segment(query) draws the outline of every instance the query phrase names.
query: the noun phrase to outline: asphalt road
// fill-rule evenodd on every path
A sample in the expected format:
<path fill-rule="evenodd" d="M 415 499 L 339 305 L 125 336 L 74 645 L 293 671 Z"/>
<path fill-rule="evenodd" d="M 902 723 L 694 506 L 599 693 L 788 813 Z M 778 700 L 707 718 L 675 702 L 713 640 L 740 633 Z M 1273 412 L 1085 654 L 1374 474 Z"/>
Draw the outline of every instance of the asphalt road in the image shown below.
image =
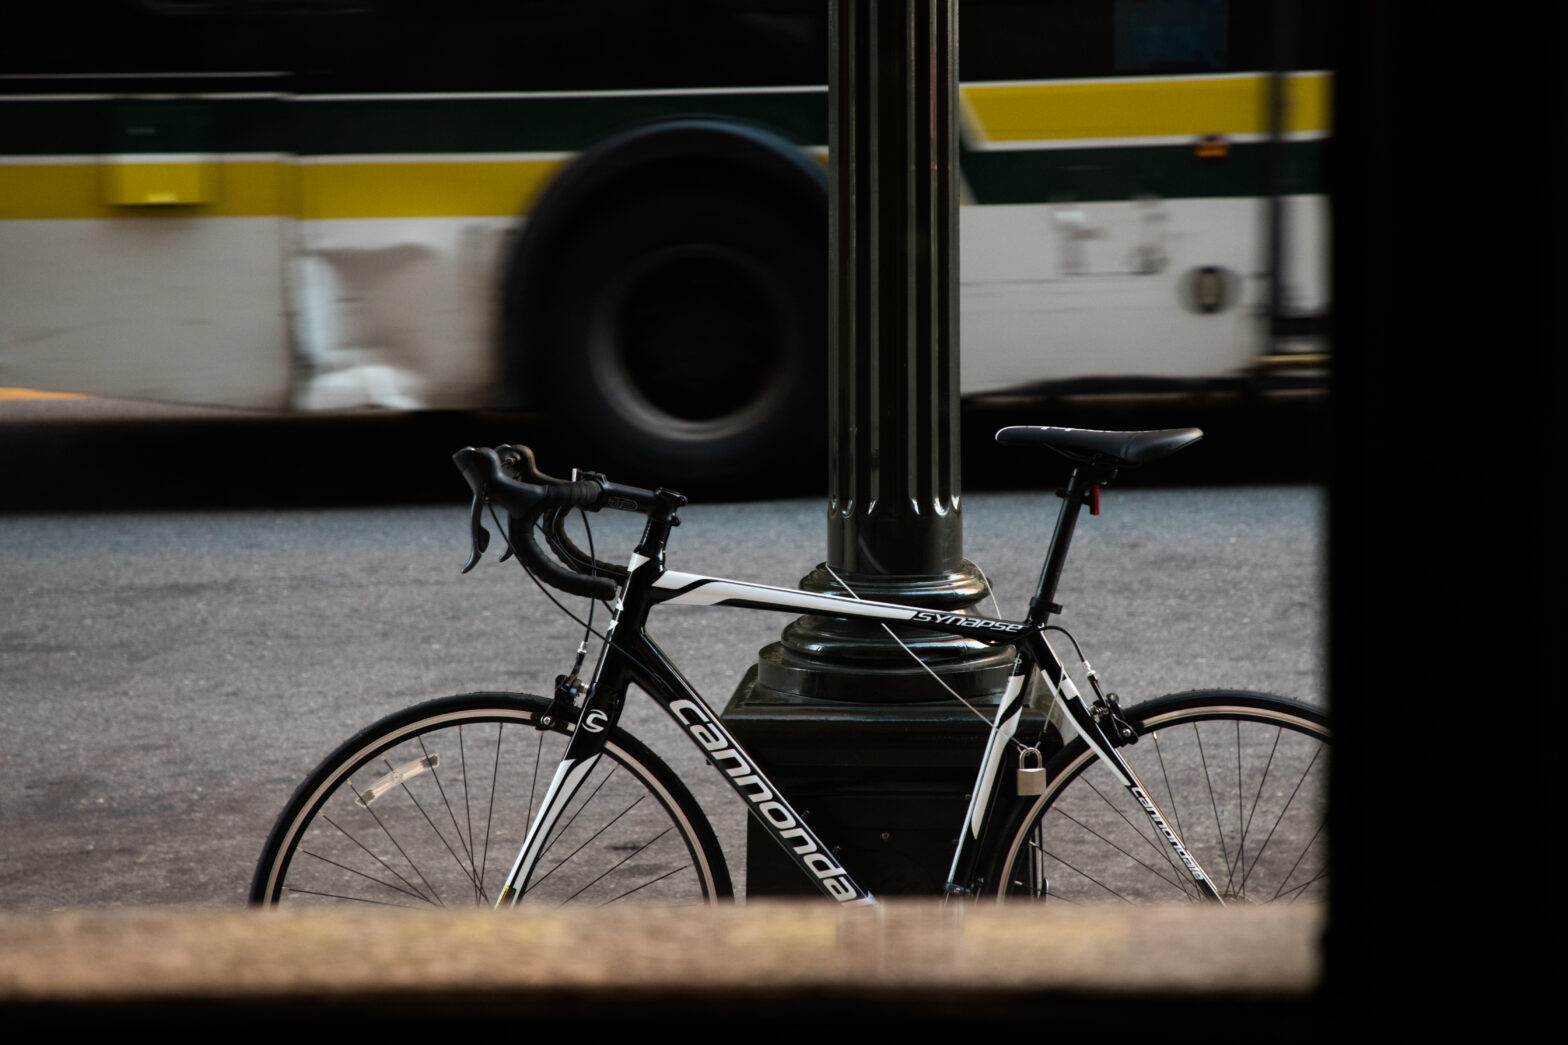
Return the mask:
<path fill-rule="evenodd" d="M 528 584 L 514 564 L 489 560 L 466 578 L 457 572 L 466 554 L 465 511 L 456 501 L 419 507 L 262 508 L 187 510 L 49 511 L 35 501 L 31 510 L 0 519 L 0 908 L 240 903 L 269 825 L 300 778 L 338 741 L 382 714 L 424 698 L 489 688 L 542 692 L 571 655 L 578 631 Z M 1261 689 L 1321 702 L 1324 696 L 1323 489 L 1298 484 L 1111 488 L 1101 517 L 1083 520 L 1060 595 L 1071 627 L 1108 683 L 1128 701 L 1203 685 Z M 824 527 L 820 497 L 691 506 L 671 548 L 675 568 L 790 585 L 823 557 Z M 1048 477 L 1027 491 L 973 489 L 964 499 L 966 554 L 989 572 L 1005 614 L 1014 615 L 1031 590 L 1056 507 Z M 655 621 L 654 634 L 712 703 L 722 706 L 761 646 L 776 638 L 784 617 L 713 609 L 671 609 Z M 732 800 L 710 789 L 698 793 L 717 819 L 732 864 L 739 870 L 742 815 Z M 677 768 L 700 771 L 700 758 L 666 731 L 651 738 Z M 604 525 L 598 545 L 624 548 L 633 530 Z M 649 706 L 628 712 L 633 728 L 652 722 Z M 253 460 L 251 472 L 272 483 L 277 474 Z"/>

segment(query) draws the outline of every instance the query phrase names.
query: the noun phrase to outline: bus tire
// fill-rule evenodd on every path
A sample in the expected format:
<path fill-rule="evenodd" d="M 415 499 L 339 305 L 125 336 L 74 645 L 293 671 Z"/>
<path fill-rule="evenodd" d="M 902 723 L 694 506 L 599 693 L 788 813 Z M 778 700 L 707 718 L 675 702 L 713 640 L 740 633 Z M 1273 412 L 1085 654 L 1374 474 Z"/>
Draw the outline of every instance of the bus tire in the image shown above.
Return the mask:
<path fill-rule="evenodd" d="M 563 242 L 550 283 L 546 372 L 551 412 L 587 454 L 586 465 L 613 471 L 628 481 L 703 489 L 727 488 L 822 465 L 825 459 L 827 258 L 825 213 L 808 201 L 787 200 L 710 168 L 610 196 L 578 219 Z"/>

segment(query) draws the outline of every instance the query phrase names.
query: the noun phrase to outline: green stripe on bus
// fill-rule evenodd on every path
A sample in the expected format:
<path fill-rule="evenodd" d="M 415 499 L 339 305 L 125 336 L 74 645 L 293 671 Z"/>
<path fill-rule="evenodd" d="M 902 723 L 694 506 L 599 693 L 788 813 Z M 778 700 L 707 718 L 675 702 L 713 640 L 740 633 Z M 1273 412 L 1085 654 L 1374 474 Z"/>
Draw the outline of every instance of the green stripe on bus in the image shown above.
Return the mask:
<path fill-rule="evenodd" d="M 580 151 L 621 130 L 669 117 L 701 115 L 757 123 L 805 146 L 826 142 L 828 109 L 825 94 L 814 92 L 798 94 L 596 97 L 534 99 L 422 100 L 309 102 L 296 106 L 297 152 L 306 155 L 400 153 Z"/>
<path fill-rule="evenodd" d="M 703 115 L 760 124 L 802 145 L 820 145 L 827 140 L 827 98 L 821 90 L 779 93 L 474 99 L 387 99 L 310 101 L 306 99 L 187 99 L 165 102 L 127 102 L 113 99 L 0 102 L 0 155 L 26 156 L 115 153 L 282 152 L 300 155 L 415 154 L 579 151 L 620 130 L 669 117 Z"/>
<path fill-rule="evenodd" d="M 88 99 L 0 102 L 0 156 L 54 156 L 153 153 L 273 153 L 289 151 L 288 118 L 282 98 L 246 98 L 242 99 L 183 99 L 167 101 Z"/>
<path fill-rule="evenodd" d="M 1224 198 L 1266 195 L 1268 188 L 1269 144 L 1231 144 L 1223 158 L 1198 158 L 1192 145 L 1042 150 L 964 151 L 961 156 L 961 170 L 973 201 L 982 204 L 1013 204 L 1043 202 L 1090 202 L 1123 200 L 1146 196 L 1165 198 Z M 1280 189 L 1285 194 L 1313 194 L 1325 191 L 1323 164 L 1324 140 L 1281 144 L 1283 168 Z"/>

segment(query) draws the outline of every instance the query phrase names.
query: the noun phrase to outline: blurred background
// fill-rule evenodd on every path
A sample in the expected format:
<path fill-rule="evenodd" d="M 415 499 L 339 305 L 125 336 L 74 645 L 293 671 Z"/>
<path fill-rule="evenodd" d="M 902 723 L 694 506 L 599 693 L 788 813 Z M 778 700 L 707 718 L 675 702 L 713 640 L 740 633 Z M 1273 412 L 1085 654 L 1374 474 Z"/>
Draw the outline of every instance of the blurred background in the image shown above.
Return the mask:
<path fill-rule="evenodd" d="M 821 490 L 827 357 L 827 5 L 811 0 L 568 3 L 563 0 L 97 0 L 39 8 L 0 40 L 0 390 L 0 494 L 11 507 L 106 503 L 273 503 L 461 496 L 438 449 L 500 439 L 539 443 L 546 469 L 595 468 L 640 483 L 726 497 Z M 972 445 L 1007 422 L 1143 427 L 1218 419 L 1219 448 L 1285 447 L 1289 458 L 1245 462 L 1303 478 L 1323 459 L 1329 294 L 1326 173 L 1332 82 L 1327 8 L 1304 0 L 966 0 L 960 6 L 961 384 Z M 985 452 L 965 455 L 970 481 L 990 481 Z M 354 468 L 320 454 L 322 444 L 354 446 Z M 87 394 L 94 402 L 38 397 L 37 392 Z"/>
<path fill-rule="evenodd" d="M 528 443 L 547 473 L 587 467 L 637 485 L 672 485 L 695 498 L 672 552 L 684 569 L 791 585 L 822 557 L 828 339 L 827 5 L 817 0 L 574 3 L 560 0 L 100 0 L 39 10 L 0 39 L 0 509 L 0 832 L 0 907 L 240 902 L 267 830 L 293 786 L 338 739 L 415 700 L 481 687 L 546 691 L 577 637 L 507 562 L 462 579 L 467 491 L 449 458 L 463 444 Z M 1084 526 L 1064 595 L 1128 701 L 1201 684 L 1247 686 L 1324 701 L 1323 540 L 1329 425 L 1327 186 L 1331 55 L 1319 5 L 1212 0 L 966 0 L 961 4 L 960 329 L 964 489 L 970 556 L 991 573 L 1004 614 L 1017 614 L 1037 572 L 1066 464 L 993 444 L 994 429 L 1016 422 L 1122 428 L 1201 425 L 1206 441 L 1107 495 L 1106 519 Z M 658 634 L 711 701 L 720 706 L 783 618 L 673 613 Z M 720 786 L 700 792 L 742 877 L 740 811 Z M 691 747 L 675 735 L 660 749 L 677 767 L 702 769 Z M 636 536 L 602 521 L 612 559 Z M 632 717 L 660 745 L 657 718 Z"/>

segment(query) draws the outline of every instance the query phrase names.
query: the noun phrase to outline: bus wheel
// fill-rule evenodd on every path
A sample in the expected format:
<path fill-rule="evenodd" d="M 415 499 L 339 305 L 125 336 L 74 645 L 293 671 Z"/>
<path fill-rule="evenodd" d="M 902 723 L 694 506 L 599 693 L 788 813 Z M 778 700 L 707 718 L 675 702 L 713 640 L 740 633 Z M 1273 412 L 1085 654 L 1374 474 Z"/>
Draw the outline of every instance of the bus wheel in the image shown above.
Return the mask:
<path fill-rule="evenodd" d="M 622 196 L 584 216 L 568 237 L 551 285 L 548 398 L 557 416 L 594 455 L 591 467 L 616 470 L 626 481 L 707 489 L 769 478 L 783 468 L 799 474 L 820 469 L 825 459 L 827 253 L 825 216 L 820 209 L 741 190 L 716 179 L 687 179 L 677 187 Z"/>

